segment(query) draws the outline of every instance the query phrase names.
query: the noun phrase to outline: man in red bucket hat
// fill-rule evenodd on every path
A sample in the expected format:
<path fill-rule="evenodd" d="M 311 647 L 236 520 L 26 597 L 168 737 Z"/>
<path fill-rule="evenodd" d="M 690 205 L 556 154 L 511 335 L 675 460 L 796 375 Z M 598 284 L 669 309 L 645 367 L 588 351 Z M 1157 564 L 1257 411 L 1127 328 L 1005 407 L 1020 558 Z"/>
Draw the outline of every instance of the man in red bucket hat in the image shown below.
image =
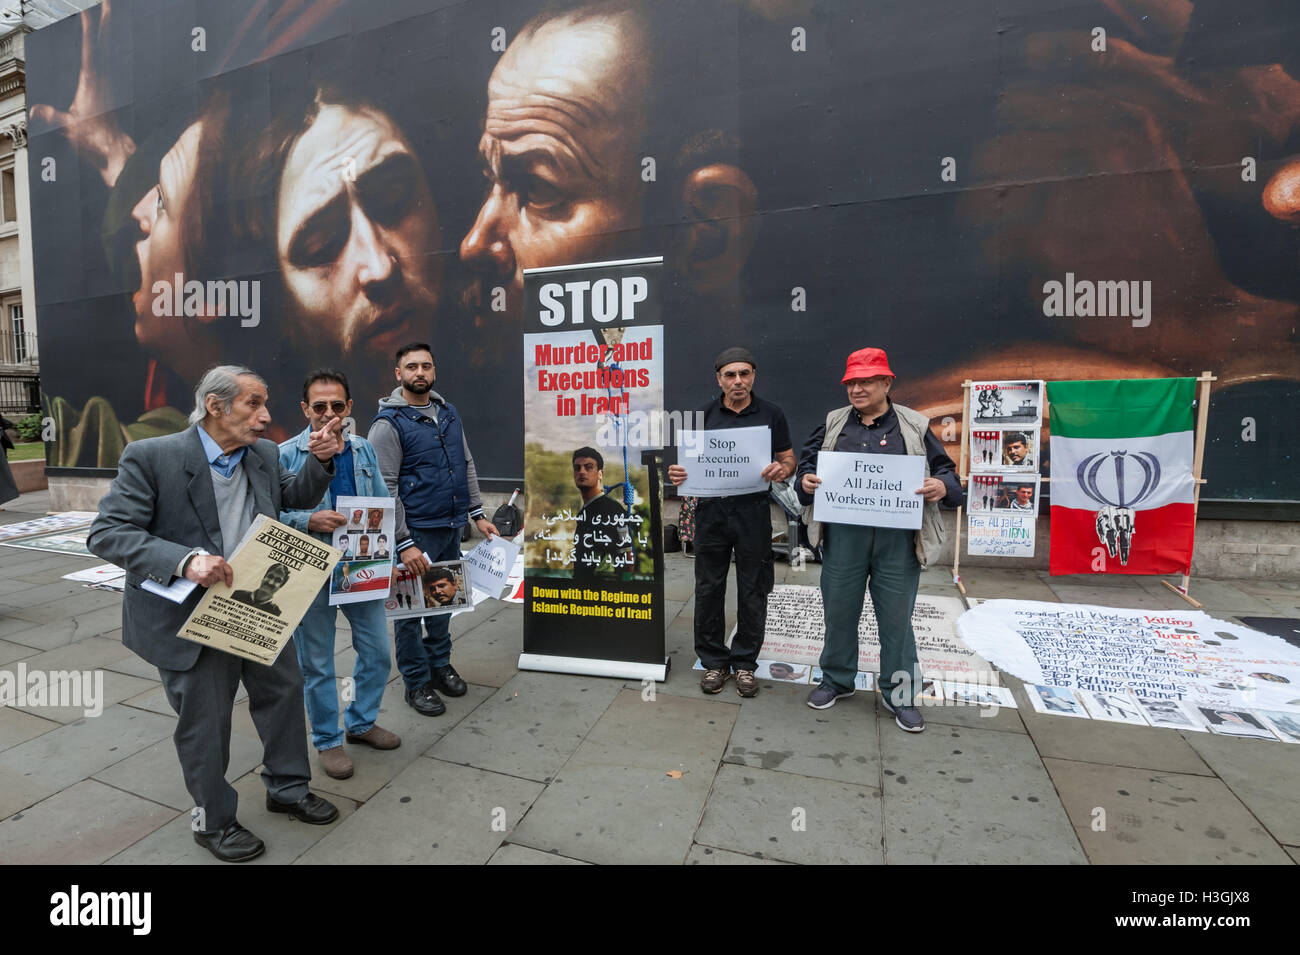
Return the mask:
<path fill-rule="evenodd" d="M 900 728 L 913 733 L 924 730 L 924 722 L 914 702 L 922 680 L 911 620 L 922 567 L 938 559 L 946 533 L 938 511 L 939 501 L 957 507 L 963 498 L 955 466 L 929 428 L 929 419 L 923 414 L 893 403 L 888 396 L 895 376 L 882 349 L 865 347 L 848 355 L 843 381 L 850 405 L 831 411 L 805 444 L 797 471 L 796 489 L 802 503 L 810 506 L 821 480 L 816 473 L 820 450 L 865 454 L 922 454 L 927 462 L 923 485 L 914 492 L 925 497 L 920 531 L 839 523 L 824 526 L 821 583 L 825 623 L 825 642 L 820 661 L 823 681 L 809 693 L 808 706 L 822 710 L 854 692 L 858 660 L 858 623 L 868 587 L 872 596 L 880 640 L 880 700 Z"/>

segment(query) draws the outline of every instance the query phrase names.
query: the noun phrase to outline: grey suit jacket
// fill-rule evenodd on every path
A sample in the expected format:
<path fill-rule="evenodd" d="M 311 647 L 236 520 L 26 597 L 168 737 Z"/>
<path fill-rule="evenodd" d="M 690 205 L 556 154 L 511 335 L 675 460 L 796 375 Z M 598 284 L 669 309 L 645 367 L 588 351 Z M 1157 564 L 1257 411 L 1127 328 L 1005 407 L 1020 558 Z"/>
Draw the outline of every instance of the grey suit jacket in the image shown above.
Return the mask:
<path fill-rule="evenodd" d="M 200 586 L 180 605 L 141 589 L 146 577 L 164 586 L 171 584 L 178 562 L 195 547 L 222 555 L 223 544 L 210 469 L 195 425 L 182 433 L 128 443 L 119 461 L 118 472 L 90 530 L 87 545 L 92 553 L 127 570 L 123 607 L 123 643 L 149 663 L 168 670 L 189 670 L 197 660 L 202 645 L 176 636 L 205 590 Z M 297 474 L 281 471 L 278 446 L 267 439 L 248 447 L 242 462 L 254 496 L 254 512 L 278 519 L 282 508 L 312 509 L 320 502 L 332 479 L 333 465 L 325 466 L 312 455 Z"/>

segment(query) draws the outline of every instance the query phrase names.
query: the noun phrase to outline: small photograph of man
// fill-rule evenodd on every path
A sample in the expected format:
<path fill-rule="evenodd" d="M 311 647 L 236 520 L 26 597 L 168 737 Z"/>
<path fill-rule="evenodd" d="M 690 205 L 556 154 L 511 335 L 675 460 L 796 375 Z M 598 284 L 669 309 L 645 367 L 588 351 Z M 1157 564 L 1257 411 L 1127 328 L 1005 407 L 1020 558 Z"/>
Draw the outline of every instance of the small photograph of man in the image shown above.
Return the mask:
<path fill-rule="evenodd" d="M 259 586 L 254 591 L 242 590 L 234 591 L 231 595 L 231 599 L 241 602 L 260 610 L 277 616 L 281 616 L 281 611 L 271 598 L 288 582 L 291 570 L 283 563 L 275 562 L 268 567 Z"/>
<path fill-rule="evenodd" d="M 436 564 L 422 576 L 425 605 L 430 609 L 449 608 L 468 605 L 468 589 L 464 585 L 464 573 L 463 562 L 452 562 L 445 564 Z"/>
<path fill-rule="evenodd" d="M 378 535 L 375 552 L 373 556 L 377 559 L 386 560 L 391 558 L 387 535 L 381 533 Z"/>
<path fill-rule="evenodd" d="M 605 492 L 603 480 L 604 459 L 599 451 L 591 447 L 582 447 L 572 453 L 573 484 L 582 498 L 582 506 L 577 516 L 573 553 L 573 578 L 591 579 L 599 574 L 613 575 L 632 567 L 633 554 L 631 533 L 624 504 Z"/>
<path fill-rule="evenodd" d="M 1034 467 L 1033 438 L 1026 432 L 1013 431 L 1003 433 L 1003 443 L 1002 462 L 1003 466 L 1022 467 Z"/>
<path fill-rule="evenodd" d="M 364 513 L 363 509 L 358 508 L 352 510 L 349 522 L 349 530 L 356 531 L 361 531 L 363 524 L 363 517 Z"/>
<path fill-rule="evenodd" d="M 370 558 L 370 538 L 368 534 L 363 534 L 359 537 L 357 555 L 358 559 Z"/>
<path fill-rule="evenodd" d="M 367 511 L 367 524 L 366 528 L 367 532 L 372 533 L 379 532 L 382 528 L 384 508 L 369 508 Z"/>
<path fill-rule="evenodd" d="M 1035 490 L 1034 482 L 1003 482 L 999 489 L 998 495 L 994 507 L 996 508 L 1029 513 L 1036 513 Z"/>
<path fill-rule="evenodd" d="M 804 683 L 808 682 L 810 668 L 806 666 L 796 666 L 786 662 L 773 662 L 759 661 L 758 667 L 755 674 L 757 678 L 762 679 L 766 678 L 781 682 Z"/>

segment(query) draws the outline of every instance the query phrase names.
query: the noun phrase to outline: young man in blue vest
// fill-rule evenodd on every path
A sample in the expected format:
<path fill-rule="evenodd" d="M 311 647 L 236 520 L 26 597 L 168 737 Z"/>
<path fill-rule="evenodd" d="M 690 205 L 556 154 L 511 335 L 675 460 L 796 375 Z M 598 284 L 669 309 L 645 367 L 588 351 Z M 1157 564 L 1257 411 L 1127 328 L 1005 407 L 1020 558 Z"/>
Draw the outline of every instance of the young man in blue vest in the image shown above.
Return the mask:
<path fill-rule="evenodd" d="M 461 530 L 471 518 L 481 534 L 490 537 L 498 532 L 484 514 L 473 460 L 457 409 L 431 389 L 436 376 L 430 345 L 414 342 L 397 350 L 395 376 L 400 385 L 384 400 L 367 436 L 375 448 L 383 478 L 396 503 L 396 530 L 398 558 L 410 570 L 422 576 L 432 562 L 459 559 Z M 437 691 L 461 697 L 468 689 L 450 663 L 451 645 L 448 613 L 395 621 L 394 650 L 406 690 L 405 700 L 422 715 L 437 716 L 446 711 Z M 421 638 L 421 618 L 426 632 Z"/>
<path fill-rule="evenodd" d="M 390 671 L 387 622 L 383 599 L 330 606 L 328 581 L 317 595 L 293 637 L 303 675 L 306 706 L 321 767 L 333 779 L 351 778 L 355 768 L 342 743 L 362 743 L 383 751 L 398 748 L 401 738 L 375 723 Z M 347 523 L 347 517 L 336 508 L 339 496 L 388 497 L 372 445 L 365 439 L 349 433 L 342 451 L 334 456 L 334 477 L 324 497 L 314 510 L 281 510 L 280 521 L 330 544 L 333 534 Z M 352 401 L 346 376 L 341 372 L 324 368 L 311 372 L 304 383 L 302 409 L 309 428 L 280 445 L 281 469 L 295 473 L 305 464 L 310 433 L 352 415 Z M 354 694 L 343 715 L 347 733 L 340 729 L 334 662 L 337 612 L 340 608 L 349 622 L 355 655 Z"/>

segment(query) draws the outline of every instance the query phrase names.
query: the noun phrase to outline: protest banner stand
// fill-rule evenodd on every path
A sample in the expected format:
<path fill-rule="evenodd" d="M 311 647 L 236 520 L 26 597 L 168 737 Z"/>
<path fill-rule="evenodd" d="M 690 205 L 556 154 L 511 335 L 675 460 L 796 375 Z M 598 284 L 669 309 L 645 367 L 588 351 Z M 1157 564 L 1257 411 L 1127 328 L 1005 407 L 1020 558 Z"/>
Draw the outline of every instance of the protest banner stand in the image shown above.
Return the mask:
<path fill-rule="evenodd" d="M 1205 370 L 1198 379 L 1198 409 L 1193 467 L 1194 490 L 1193 495 L 1193 506 L 1194 524 L 1198 510 L 1200 488 L 1206 482 L 1202 474 L 1202 470 L 1208 422 L 1208 413 L 1211 387 L 1216 378 L 1211 371 Z M 1161 583 L 1197 609 L 1202 609 L 1202 604 L 1191 597 L 1189 593 L 1190 573 L 1184 574 L 1181 587 L 1175 587 L 1162 577 Z"/>
<path fill-rule="evenodd" d="M 660 474 L 664 391 L 663 374 L 662 257 L 524 270 L 524 368 L 525 493 L 523 578 L 524 627 L 519 669 L 661 681 L 666 678 L 662 518 Z"/>

